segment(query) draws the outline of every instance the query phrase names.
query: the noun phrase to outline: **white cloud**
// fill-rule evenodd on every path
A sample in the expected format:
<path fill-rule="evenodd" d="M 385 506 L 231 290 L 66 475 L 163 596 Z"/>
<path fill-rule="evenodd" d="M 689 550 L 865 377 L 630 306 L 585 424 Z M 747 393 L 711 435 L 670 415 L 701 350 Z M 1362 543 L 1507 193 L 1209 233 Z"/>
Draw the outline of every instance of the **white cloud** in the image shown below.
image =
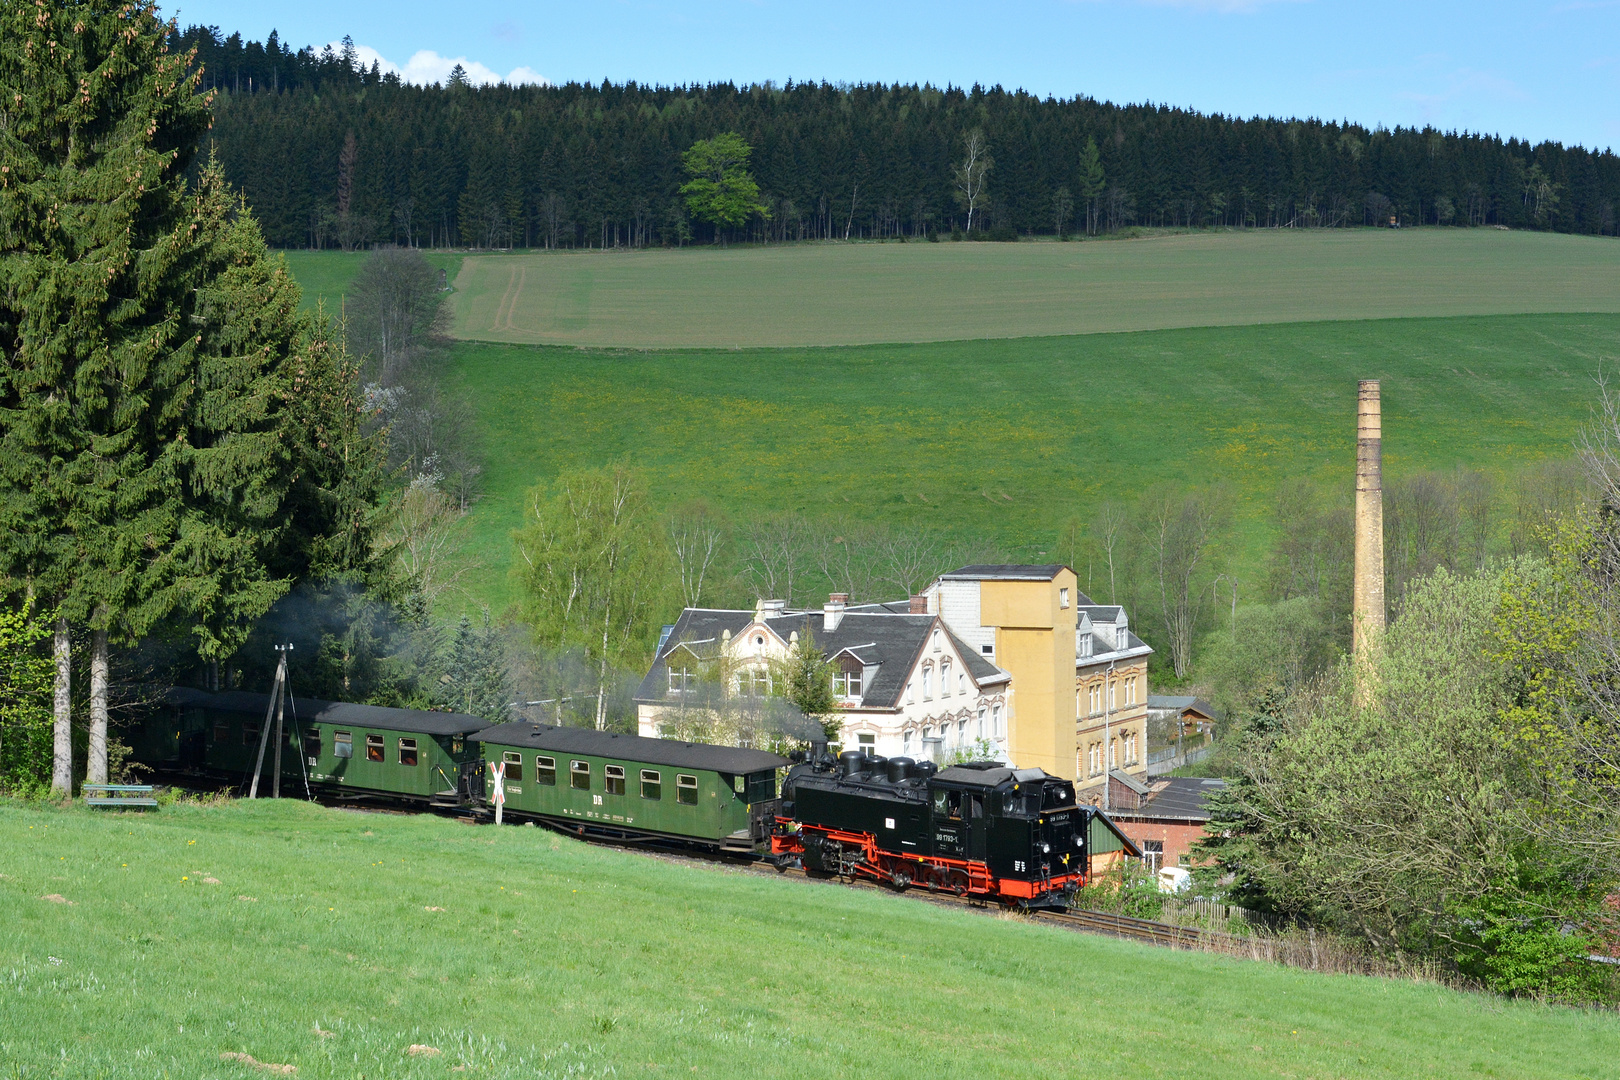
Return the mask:
<path fill-rule="evenodd" d="M 447 82 L 454 67 L 459 64 L 463 69 L 469 82 L 475 85 L 489 85 L 503 82 L 509 85 L 524 85 L 528 84 L 549 85 L 549 80 L 528 66 L 520 66 L 503 76 L 485 65 L 462 56 L 445 57 L 432 50 L 418 50 L 403 66 L 393 63 L 372 47 L 356 44 L 355 49 L 360 64 L 368 69 L 375 63 L 384 74 L 397 73 L 404 82 L 422 85 Z M 332 46 L 334 52 L 341 52 L 342 42 L 335 42 Z"/>

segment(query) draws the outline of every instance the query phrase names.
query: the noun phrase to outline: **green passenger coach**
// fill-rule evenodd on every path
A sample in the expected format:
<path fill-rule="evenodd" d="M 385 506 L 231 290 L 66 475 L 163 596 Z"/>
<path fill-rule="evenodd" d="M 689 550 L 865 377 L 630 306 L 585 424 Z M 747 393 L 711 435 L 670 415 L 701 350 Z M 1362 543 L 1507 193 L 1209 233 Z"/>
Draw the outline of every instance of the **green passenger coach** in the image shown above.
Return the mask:
<path fill-rule="evenodd" d="M 776 772 L 789 763 L 784 757 L 763 751 L 674 741 L 607 732 L 518 722 L 489 727 L 469 737 L 484 750 L 483 801 L 490 805 L 494 795 L 492 772 L 497 763 L 504 764 L 504 816 L 542 821 L 582 836 L 619 840 L 664 841 L 728 852 L 751 853 L 768 839 L 778 808 Z"/>
<path fill-rule="evenodd" d="M 282 793 L 304 795 L 306 783 L 311 794 L 345 797 L 371 797 L 452 805 L 467 798 L 464 772 L 475 771 L 479 751 L 467 738 L 490 723 L 469 715 L 294 698 L 283 712 Z M 213 693 L 176 688 L 165 695 L 166 715 L 155 719 L 138 740 L 137 757 L 158 769 L 241 782 L 253 774 L 268 704 L 267 695 L 238 692 Z M 264 791 L 274 769 L 275 749 L 273 737 L 266 747 L 260 791 Z"/>

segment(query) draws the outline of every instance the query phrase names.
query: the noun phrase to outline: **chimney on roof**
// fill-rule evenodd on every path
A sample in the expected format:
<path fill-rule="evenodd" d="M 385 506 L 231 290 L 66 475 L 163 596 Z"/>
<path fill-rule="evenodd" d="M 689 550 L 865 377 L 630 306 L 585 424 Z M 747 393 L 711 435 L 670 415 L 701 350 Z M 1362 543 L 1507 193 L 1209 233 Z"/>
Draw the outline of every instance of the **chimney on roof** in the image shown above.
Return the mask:
<path fill-rule="evenodd" d="M 1353 655 L 1371 657 L 1384 628 L 1385 617 L 1381 458 L 1381 417 L 1380 384 L 1378 380 L 1363 380 L 1359 383 L 1355 515 Z"/>
<path fill-rule="evenodd" d="M 755 617 L 762 620 L 780 616 L 784 614 L 787 603 L 785 599 L 760 599 Z"/>
<path fill-rule="evenodd" d="M 836 630 L 842 619 L 849 599 L 849 594 L 836 592 L 830 594 L 824 609 L 824 630 L 829 633 Z"/>
<path fill-rule="evenodd" d="M 909 613 L 914 614 L 928 614 L 928 596 L 919 594 L 911 596 L 910 601 Z"/>

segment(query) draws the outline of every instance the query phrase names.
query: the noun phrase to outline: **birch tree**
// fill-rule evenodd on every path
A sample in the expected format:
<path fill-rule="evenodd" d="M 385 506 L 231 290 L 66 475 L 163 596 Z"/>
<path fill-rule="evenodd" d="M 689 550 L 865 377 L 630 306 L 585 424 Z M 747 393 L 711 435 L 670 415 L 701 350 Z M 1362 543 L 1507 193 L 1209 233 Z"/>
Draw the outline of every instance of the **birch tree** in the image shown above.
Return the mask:
<path fill-rule="evenodd" d="M 986 175 L 993 164 L 982 129 L 974 128 L 965 135 L 964 157 L 952 170 L 956 201 L 967 210 L 967 232 L 972 233 L 976 209 L 985 201 Z"/>
<path fill-rule="evenodd" d="M 596 668 L 598 697 L 595 721 L 598 730 L 606 727 L 606 699 L 610 666 L 642 661 L 653 645 L 650 635 L 665 604 L 670 578 L 667 548 L 647 503 L 640 476 L 624 464 L 566 474 L 553 486 L 539 486 L 529 494 L 525 526 L 515 534 L 517 553 L 513 574 L 519 591 L 519 611 L 540 646 L 550 648 L 573 646 L 583 648 Z"/>

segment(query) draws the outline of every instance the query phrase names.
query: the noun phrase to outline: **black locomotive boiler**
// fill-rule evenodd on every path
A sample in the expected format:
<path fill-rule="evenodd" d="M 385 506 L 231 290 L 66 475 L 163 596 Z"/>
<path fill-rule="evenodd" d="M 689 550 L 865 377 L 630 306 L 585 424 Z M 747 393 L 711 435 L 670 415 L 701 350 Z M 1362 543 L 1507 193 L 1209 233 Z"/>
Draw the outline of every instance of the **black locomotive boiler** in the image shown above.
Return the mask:
<path fill-rule="evenodd" d="M 1030 908 L 1064 908 L 1085 879 L 1090 808 L 1076 805 L 1073 783 L 1038 769 L 1014 769 L 997 762 L 966 763 L 939 770 L 935 764 L 901 757 L 886 759 L 849 751 L 834 760 L 819 743 L 806 760 L 791 767 L 782 789 L 782 806 L 771 849 L 781 867 L 797 859 L 808 872 L 877 880 L 902 889 L 911 885 Z"/>

